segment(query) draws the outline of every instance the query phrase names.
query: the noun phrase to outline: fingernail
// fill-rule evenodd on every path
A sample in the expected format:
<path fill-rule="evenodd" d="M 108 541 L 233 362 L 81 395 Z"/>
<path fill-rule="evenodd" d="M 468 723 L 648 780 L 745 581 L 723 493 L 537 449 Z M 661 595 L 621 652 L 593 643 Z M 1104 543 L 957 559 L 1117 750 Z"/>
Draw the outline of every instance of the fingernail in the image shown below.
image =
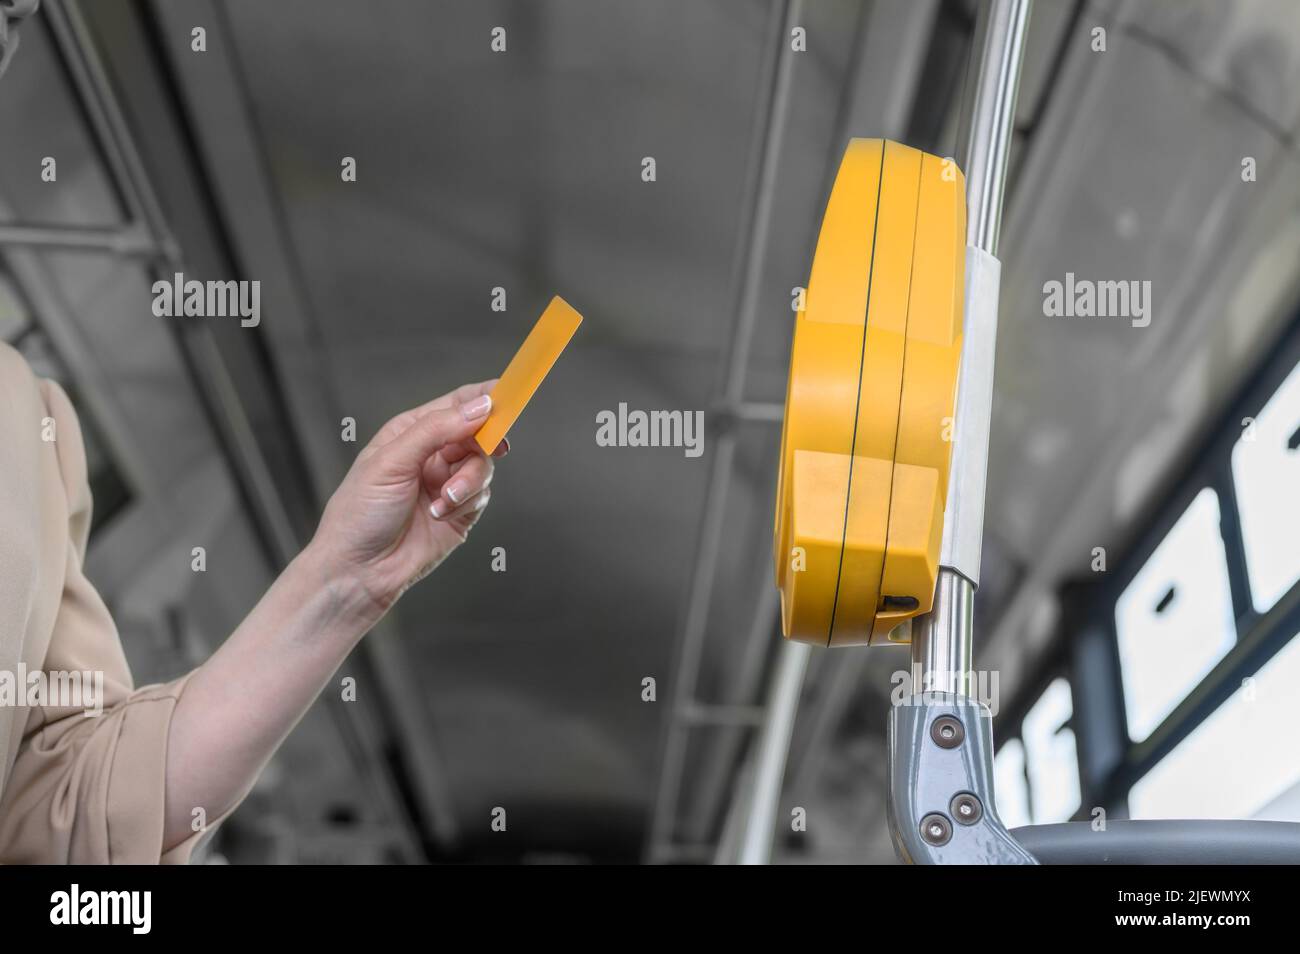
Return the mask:
<path fill-rule="evenodd" d="M 430 509 L 432 516 L 436 519 L 440 519 L 445 516 L 448 511 L 448 505 L 441 497 L 432 502 Z"/>
<path fill-rule="evenodd" d="M 484 394 L 460 406 L 464 417 L 468 421 L 474 420 L 487 416 L 491 408 L 491 396 Z"/>
<path fill-rule="evenodd" d="M 485 508 L 489 501 L 490 495 L 484 491 L 475 502 L 473 510 L 480 511 Z"/>
<path fill-rule="evenodd" d="M 467 488 L 463 481 L 453 481 L 444 486 L 444 494 L 455 504 L 461 503 L 465 498 Z"/>

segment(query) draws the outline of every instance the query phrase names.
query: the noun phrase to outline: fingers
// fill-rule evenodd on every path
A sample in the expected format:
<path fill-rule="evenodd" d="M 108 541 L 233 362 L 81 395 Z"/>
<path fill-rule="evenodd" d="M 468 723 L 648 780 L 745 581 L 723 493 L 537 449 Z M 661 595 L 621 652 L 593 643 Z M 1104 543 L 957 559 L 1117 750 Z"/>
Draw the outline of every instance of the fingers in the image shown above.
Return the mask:
<path fill-rule="evenodd" d="M 442 516 L 435 515 L 435 519 L 444 522 L 454 523 L 458 521 L 466 524 L 466 529 L 474 523 L 490 501 L 491 489 L 484 489 Z M 442 501 L 442 497 L 434 501 L 434 507 Z"/>
<path fill-rule="evenodd" d="M 447 445 L 468 440 L 481 426 L 491 410 L 491 397 L 481 393 L 466 402 L 428 411 L 380 449 L 377 458 L 386 470 L 403 475 L 419 474 L 428 458 Z"/>
<path fill-rule="evenodd" d="M 443 519 L 455 512 L 475 496 L 486 490 L 491 482 L 494 469 L 493 460 L 478 453 L 464 458 L 451 466 L 449 476 L 439 484 L 426 485 L 432 499 L 431 512 L 436 519 Z"/>
<path fill-rule="evenodd" d="M 449 445 L 440 451 L 440 455 L 449 463 L 453 463 L 469 455 L 482 453 L 481 449 L 475 440 L 470 440 L 454 445 Z M 511 445 L 508 439 L 503 437 L 490 456 L 494 458 L 502 458 L 509 452 Z"/>
<path fill-rule="evenodd" d="M 434 399 L 419 409 L 421 411 L 432 410 L 467 403 L 483 394 L 489 394 L 495 386 L 499 379 L 494 378 L 486 381 L 470 383 L 461 386 L 453 391 Z"/>
<path fill-rule="evenodd" d="M 404 432 L 415 422 L 430 412 L 469 403 L 481 395 L 490 393 L 499 379 L 495 379 L 467 384 L 421 405 L 398 414 L 383 425 L 368 446 L 377 448 L 385 445 Z"/>

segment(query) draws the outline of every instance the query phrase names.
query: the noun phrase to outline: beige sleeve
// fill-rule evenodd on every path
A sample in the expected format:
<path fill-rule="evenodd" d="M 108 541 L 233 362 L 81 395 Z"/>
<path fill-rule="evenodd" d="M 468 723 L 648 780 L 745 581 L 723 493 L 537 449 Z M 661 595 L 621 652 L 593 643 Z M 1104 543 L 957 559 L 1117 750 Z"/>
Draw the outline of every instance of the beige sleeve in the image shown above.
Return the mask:
<path fill-rule="evenodd" d="M 29 649 L 48 639 L 43 659 L 26 659 L 27 666 L 39 666 L 46 672 L 102 672 L 102 715 L 87 716 L 84 707 L 34 706 L 27 710 L 21 740 L 0 796 L 0 863 L 185 863 L 206 832 L 201 831 L 164 853 L 162 844 L 168 732 L 171 716 L 189 677 L 135 690 L 116 628 L 105 604 L 82 570 L 91 509 L 84 450 L 76 415 L 59 386 L 42 381 L 39 390 L 57 427 L 57 458 L 62 487 L 40 489 L 41 506 L 62 507 L 66 520 L 33 519 L 43 530 L 34 545 L 64 550 L 61 589 L 50 632 L 26 632 Z M 32 566 L 58 567 L 57 554 L 33 554 Z M 57 572 L 44 579 L 34 570 L 37 586 L 54 588 Z M 52 539 L 51 527 L 64 526 L 63 539 Z"/>

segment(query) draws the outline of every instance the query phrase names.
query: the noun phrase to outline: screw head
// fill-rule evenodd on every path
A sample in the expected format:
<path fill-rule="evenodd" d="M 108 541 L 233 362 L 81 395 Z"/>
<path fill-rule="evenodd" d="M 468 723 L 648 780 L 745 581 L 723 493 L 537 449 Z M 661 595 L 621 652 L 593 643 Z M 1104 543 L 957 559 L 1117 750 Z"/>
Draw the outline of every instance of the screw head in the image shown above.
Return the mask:
<path fill-rule="evenodd" d="M 920 833 L 924 841 L 933 846 L 941 846 L 947 843 L 952 837 L 952 826 L 947 817 L 940 813 L 935 812 L 923 817 L 920 824 Z"/>
<path fill-rule="evenodd" d="M 954 796 L 949 806 L 951 815 L 959 824 L 968 825 L 973 825 L 981 820 L 983 813 L 982 803 L 973 793 L 963 792 Z"/>
<path fill-rule="evenodd" d="M 965 734 L 964 726 L 959 719 L 949 715 L 944 715 L 935 719 L 931 725 L 930 734 L 935 744 L 945 749 L 952 749 L 961 745 L 964 740 Z"/>

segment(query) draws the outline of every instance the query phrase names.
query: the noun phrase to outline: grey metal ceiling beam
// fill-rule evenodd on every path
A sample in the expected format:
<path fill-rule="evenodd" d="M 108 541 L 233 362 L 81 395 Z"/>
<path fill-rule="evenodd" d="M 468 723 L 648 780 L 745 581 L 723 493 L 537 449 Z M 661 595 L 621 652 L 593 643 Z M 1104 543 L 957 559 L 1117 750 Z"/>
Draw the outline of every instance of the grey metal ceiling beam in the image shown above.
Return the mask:
<path fill-rule="evenodd" d="M 670 710 L 667 715 L 658 786 L 647 841 L 647 860 L 658 861 L 669 856 L 674 842 L 690 724 L 681 716 L 694 705 L 716 569 L 723 542 L 723 521 L 738 441 L 735 428 L 728 427 L 718 438 L 709 463 L 703 514 L 683 626 L 676 646 Z M 720 381 L 721 402 L 728 407 L 740 405 L 745 399 L 745 384 L 757 305 L 758 288 L 765 259 L 776 184 L 776 174 L 789 103 L 793 54 L 787 38 L 798 23 L 801 0 L 780 0 L 773 10 L 775 53 L 770 71 L 770 87 L 763 113 L 747 213 L 747 227 L 742 230 L 732 330 Z"/>
<path fill-rule="evenodd" d="M 701 777 L 696 781 L 694 796 L 685 815 L 687 841 L 702 844 L 711 836 L 721 803 L 728 789 L 740 788 L 741 776 L 737 774 L 737 760 L 750 736 L 742 729 L 718 727 L 706 742 L 706 754 L 701 761 Z M 723 698 L 731 705 L 753 704 L 760 716 L 754 725 L 761 725 L 765 709 L 759 699 L 763 684 L 763 676 L 774 645 L 778 645 L 779 592 L 774 585 L 764 585 L 757 596 L 749 631 L 744 640 L 740 656 L 732 670 L 732 677 L 723 690 Z"/>
<path fill-rule="evenodd" d="M 331 382 L 328 354 L 310 310 L 310 298 L 284 222 L 279 195 L 268 170 L 224 8 L 208 0 L 152 3 L 152 9 L 165 35 L 184 38 L 196 24 L 207 30 L 207 54 L 200 56 L 170 56 L 170 63 L 232 246 L 242 271 L 282 277 L 262 284 L 263 300 L 270 319 L 261 326 L 272 343 L 273 358 L 295 355 L 293 372 L 281 376 L 290 417 L 301 433 L 315 502 L 326 501 L 349 464 L 342 442 L 322 440 L 317 435 L 334 432 L 343 415 Z M 424 695 L 391 620 L 378 624 L 358 649 L 369 661 L 392 716 L 404 761 L 410 768 L 432 839 L 444 845 L 454 842 L 458 834 L 444 767 L 432 741 L 432 727 L 420 701 Z"/>
<path fill-rule="evenodd" d="M 53 250 L 100 251 L 123 257 L 157 258 L 165 254 L 144 228 L 134 225 L 121 228 L 103 228 L 6 224 L 0 226 L 0 246 Z"/>
<path fill-rule="evenodd" d="M 144 227 L 161 254 L 149 264 L 155 274 L 192 265 L 221 267 L 221 254 L 212 240 L 199 241 L 200 255 L 184 258 L 170 228 L 98 52 L 79 8 L 62 0 L 47 0 L 44 11 L 124 203 L 130 221 Z M 177 336 L 234 472 L 253 505 L 273 562 L 283 566 L 299 549 L 299 538 L 260 446 L 223 353 L 209 327 L 200 324 Z M 327 706 L 354 762 L 372 780 L 390 818 L 410 823 L 387 764 L 375 756 L 380 745 L 375 726 L 361 707 L 336 701 Z M 190 235 L 202 235 L 212 226 L 208 221 L 190 221 Z M 189 170 L 174 170 L 179 175 L 189 175 Z"/>

